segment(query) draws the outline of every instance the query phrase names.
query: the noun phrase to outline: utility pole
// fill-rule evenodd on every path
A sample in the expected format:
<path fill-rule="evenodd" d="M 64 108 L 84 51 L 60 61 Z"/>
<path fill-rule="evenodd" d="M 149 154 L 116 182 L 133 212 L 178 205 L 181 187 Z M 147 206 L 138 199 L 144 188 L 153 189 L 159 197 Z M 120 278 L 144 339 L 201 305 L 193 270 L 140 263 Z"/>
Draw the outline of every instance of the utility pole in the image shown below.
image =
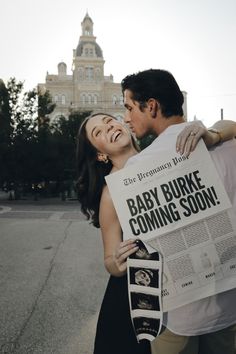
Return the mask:
<path fill-rule="evenodd" d="M 221 108 L 221 120 L 225 119 L 223 117 L 223 108 Z"/>

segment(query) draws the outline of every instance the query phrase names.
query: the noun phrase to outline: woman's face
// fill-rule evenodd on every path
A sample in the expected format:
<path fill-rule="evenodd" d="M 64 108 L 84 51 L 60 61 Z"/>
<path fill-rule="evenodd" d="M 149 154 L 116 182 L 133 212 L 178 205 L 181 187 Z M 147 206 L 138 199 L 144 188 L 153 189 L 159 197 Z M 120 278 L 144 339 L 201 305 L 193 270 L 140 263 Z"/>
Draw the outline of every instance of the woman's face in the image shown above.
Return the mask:
<path fill-rule="evenodd" d="M 132 142 L 130 133 L 126 127 L 121 123 L 115 119 L 109 116 L 103 115 L 96 115 L 98 116 L 91 117 L 88 121 L 86 125 L 86 130 L 87 136 L 92 145 L 101 153 L 105 153 L 109 155 L 116 154 L 123 149 L 128 146 L 132 146 Z"/>

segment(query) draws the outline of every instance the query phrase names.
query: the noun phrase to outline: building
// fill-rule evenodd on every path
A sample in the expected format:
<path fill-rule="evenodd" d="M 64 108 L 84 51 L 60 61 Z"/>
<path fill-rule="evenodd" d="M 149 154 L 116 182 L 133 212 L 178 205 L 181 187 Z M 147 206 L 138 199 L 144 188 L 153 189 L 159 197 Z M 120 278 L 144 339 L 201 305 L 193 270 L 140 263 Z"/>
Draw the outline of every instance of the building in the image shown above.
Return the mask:
<path fill-rule="evenodd" d="M 119 118 L 123 117 L 124 113 L 123 100 L 120 83 L 114 83 L 112 75 L 108 76 L 104 76 L 104 65 L 105 61 L 103 57 L 103 53 L 100 47 L 96 42 L 96 38 L 93 34 L 93 21 L 87 13 L 81 24 L 82 28 L 82 35 L 80 36 L 77 48 L 73 50 L 73 57 L 72 74 L 67 74 L 67 64 L 61 61 L 58 65 L 58 74 L 51 74 L 47 73 L 46 78 L 46 83 L 37 85 L 41 92 L 49 91 L 53 100 L 56 104 L 56 108 L 51 115 L 52 120 L 56 119 L 62 115 L 68 117 L 71 111 L 81 111 L 106 112 L 114 115 Z"/>
<path fill-rule="evenodd" d="M 39 91 L 44 92 L 48 89 L 56 106 L 50 118 L 54 120 L 61 116 L 68 117 L 71 111 L 81 111 L 104 112 L 109 113 L 119 118 L 123 118 L 125 110 L 123 106 L 123 98 L 120 83 L 114 83 L 112 75 L 108 76 L 104 76 L 104 65 L 105 61 L 103 57 L 103 53 L 100 47 L 96 42 L 96 38 L 93 34 L 93 22 L 87 12 L 81 24 L 82 28 L 82 35 L 80 36 L 77 48 L 73 50 L 73 57 L 72 74 L 67 74 L 67 64 L 61 61 L 58 65 L 58 74 L 51 74 L 47 73 L 46 78 L 46 82 L 38 85 Z M 187 102 L 186 98 L 187 94 L 183 90 L 184 98 L 183 110 L 187 118 Z"/>

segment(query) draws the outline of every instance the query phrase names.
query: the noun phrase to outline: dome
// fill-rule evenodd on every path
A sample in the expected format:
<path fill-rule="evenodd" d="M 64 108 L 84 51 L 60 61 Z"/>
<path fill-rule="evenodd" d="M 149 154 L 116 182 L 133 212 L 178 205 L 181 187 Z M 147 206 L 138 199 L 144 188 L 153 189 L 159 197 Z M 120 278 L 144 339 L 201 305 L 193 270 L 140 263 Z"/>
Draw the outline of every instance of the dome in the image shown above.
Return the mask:
<path fill-rule="evenodd" d="M 57 64 L 59 65 L 57 66 L 62 66 L 66 67 L 67 66 L 65 62 L 61 62 Z"/>
<path fill-rule="evenodd" d="M 88 41 L 81 41 L 78 45 L 76 49 L 76 56 L 79 57 L 77 56 L 82 56 L 83 50 L 84 45 L 85 45 L 89 44 L 94 46 L 96 55 L 98 57 L 103 58 L 103 54 L 101 49 L 99 45 L 97 43 L 93 43 Z"/>

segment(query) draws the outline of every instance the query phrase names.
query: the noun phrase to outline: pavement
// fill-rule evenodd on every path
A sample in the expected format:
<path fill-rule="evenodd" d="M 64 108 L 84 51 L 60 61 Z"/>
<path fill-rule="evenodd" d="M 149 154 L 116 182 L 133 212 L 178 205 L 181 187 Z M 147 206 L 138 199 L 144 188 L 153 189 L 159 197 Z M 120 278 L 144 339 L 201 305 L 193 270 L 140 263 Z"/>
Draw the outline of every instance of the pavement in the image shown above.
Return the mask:
<path fill-rule="evenodd" d="M 10 201 L 0 198 L 0 354 L 92 354 L 97 318 L 108 277 L 103 264 L 103 249 L 100 231 L 89 224 L 81 212 L 77 201 L 71 200 L 63 201 L 59 199 Z"/>
<path fill-rule="evenodd" d="M 92 354 L 97 317 L 106 285 L 108 277 L 103 264 L 103 250 L 100 230 L 91 226 L 81 213 L 77 201 L 63 201 L 54 199 L 34 201 L 30 200 L 16 201 L 0 200 L 0 345 L 0 354 Z"/>

